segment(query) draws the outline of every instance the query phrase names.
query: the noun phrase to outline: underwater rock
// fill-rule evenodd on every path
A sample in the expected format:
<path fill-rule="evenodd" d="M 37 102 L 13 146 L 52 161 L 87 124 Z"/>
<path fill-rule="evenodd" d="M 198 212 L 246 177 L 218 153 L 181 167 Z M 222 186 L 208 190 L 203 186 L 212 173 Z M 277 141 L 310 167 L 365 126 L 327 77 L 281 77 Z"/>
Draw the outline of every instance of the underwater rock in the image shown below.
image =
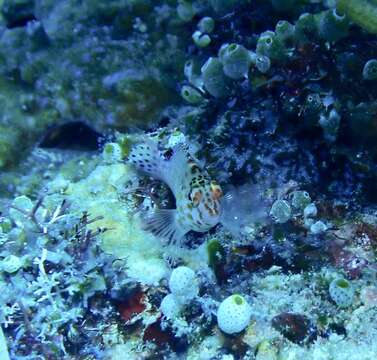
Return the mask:
<path fill-rule="evenodd" d="M 93 129 L 85 123 L 80 121 L 71 121 L 58 126 L 56 126 L 48 130 L 39 144 L 40 148 L 54 148 L 74 150 L 84 150 L 93 151 L 99 149 L 99 143 L 101 136 L 101 134 Z"/>
<path fill-rule="evenodd" d="M 6 21 L 7 28 L 12 28 L 25 26 L 29 22 L 36 20 L 34 13 L 34 0 L 18 0 L 14 1 L 10 0 L 5 0 L 0 4 L 1 8 L 1 13 Z"/>
<path fill-rule="evenodd" d="M 144 295 L 140 288 L 135 290 L 130 293 L 132 294 L 128 294 L 127 299 L 125 299 L 119 303 L 118 308 L 121 318 L 128 324 L 132 323 L 134 317 L 138 315 L 143 312 L 146 308 L 144 301 Z"/>
<path fill-rule="evenodd" d="M 169 329 L 162 327 L 160 318 L 157 321 L 149 325 L 145 330 L 143 336 L 143 340 L 152 342 L 162 348 L 169 346 L 173 349 L 173 351 L 178 353 L 182 352 L 187 349 L 188 345 L 187 339 L 184 337 L 175 337 L 171 329 Z"/>
<path fill-rule="evenodd" d="M 292 313 L 281 313 L 273 318 L 271 323 L 274 328 L 283 334 L 286 338 L 295 343 L 299 343 L 308 342 L 314 341 L 316 337 L 314 328 L 309 319 L 304 315 Z"/>

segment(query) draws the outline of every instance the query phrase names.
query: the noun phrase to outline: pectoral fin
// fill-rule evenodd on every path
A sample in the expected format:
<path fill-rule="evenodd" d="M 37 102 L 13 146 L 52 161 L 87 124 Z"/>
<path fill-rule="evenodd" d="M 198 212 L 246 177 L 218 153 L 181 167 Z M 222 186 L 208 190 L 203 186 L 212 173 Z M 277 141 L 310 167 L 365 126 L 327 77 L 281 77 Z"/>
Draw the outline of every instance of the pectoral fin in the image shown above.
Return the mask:
<path fill-rule="evenodd" d="M 178 224 L 176 220 L 177 209 L 157 209 L 151 212 L 147 212 L 142 215 L 143 229 L 152 232 L 155 236 L 160 237 L 163 242 L 170 244 L 175 244 L 180 245 L 187 231 Z"/>

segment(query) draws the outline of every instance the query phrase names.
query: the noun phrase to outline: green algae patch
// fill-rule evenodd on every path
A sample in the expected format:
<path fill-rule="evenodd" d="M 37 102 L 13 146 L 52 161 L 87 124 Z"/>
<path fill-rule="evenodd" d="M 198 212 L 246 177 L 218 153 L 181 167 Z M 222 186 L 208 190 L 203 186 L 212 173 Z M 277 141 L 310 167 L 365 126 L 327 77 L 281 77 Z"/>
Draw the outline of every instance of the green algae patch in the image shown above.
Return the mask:
<path fill-rule="evenodd" d="M 348 18 L 368 32 L 375 34 L 377 34 L 377 0 L 339 0 L 337 4 L 337 10 L 342 13 L 346 14 Z"/>
<path fill-rule="evenodd" d="M 127 274 L 131 279 L 147 285 L 156 285 L 167 273 L 167 268 L 162 258 L 162 244 L 152 235 L 143 231 L 140 226 L 140 222 L 133 206 L 119 199 L 119 191 L 125 184 L 131 180 L 134 174 L 125 164 L 114 164 L 112 165 L 99 165 L 87 178 L 75 183 L 70 184 L 66 191 L 72 209 L 76 209 L 78 213 L 86 211 L 94 218 L 100 217 L 100 219 L 92 224 L 92 229 L 108 229 L 101 236 L 101 246 L 102 250 L 125 262 Z"/>
<path fill-rule="evenodd" d="M 14 148 L 15 145 L 18 141 L 18 133 L 16 129 L 11 128 L 0 125 L 0 169 L 10 164 L 14 159 L 17 152 Z"/>
<path fill-rule="evenodd" d="M 0 169 L 8 169 L 17 165 L 20 159 L 27 153 L 43 131 L 50 125 L 56 121 L 57 117 L 48 109 L 31 111 L 29 108 L 32 102 L 33 94 L 29 92 L 24 91 L 13 83 L 4 79 L 0 75 Z"/>

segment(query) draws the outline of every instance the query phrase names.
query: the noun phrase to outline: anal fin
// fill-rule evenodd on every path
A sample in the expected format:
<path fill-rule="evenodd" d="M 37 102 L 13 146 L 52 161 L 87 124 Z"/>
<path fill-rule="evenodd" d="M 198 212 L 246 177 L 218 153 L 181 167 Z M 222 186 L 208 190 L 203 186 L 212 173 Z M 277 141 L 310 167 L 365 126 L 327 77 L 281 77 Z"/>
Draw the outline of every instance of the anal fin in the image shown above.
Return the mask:
<path fill-rule="evenodd" d="M 173 244 L 180 245 L 185 234 L 186 234 L 187 230 L 183 229 L 176 221 L 176 217 L 177 209 L 155 209 L 155 210 L 148 212 L 143 213 L 142 217 L 143 229 L 151 232 L 156 236 L 160 238 L 164 242 L 169 244 Z"/>

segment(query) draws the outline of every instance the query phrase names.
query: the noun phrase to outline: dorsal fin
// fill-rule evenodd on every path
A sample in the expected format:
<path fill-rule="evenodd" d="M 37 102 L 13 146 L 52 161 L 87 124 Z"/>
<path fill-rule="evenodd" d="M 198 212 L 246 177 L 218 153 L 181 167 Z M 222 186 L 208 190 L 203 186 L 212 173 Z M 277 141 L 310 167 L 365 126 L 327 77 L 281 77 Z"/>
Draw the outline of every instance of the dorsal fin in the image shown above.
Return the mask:
<path fill-rule="evenodd" d="M 133 147 L 130 153 L 129 158 L 130 162 L 139 170 L 154 178 L 164 181 L 170 188 L 175 196 L 176 198 L 181 189 L 183 184 L 184 184 L 188 167 L 188 153 L 183 144 L 176 144 L 171 150 L 172 153 L 170 157 L 168 156 L 164 157 L 158 148 L 157 142 L 150 139 L 147 139 L 146 141 Z"/>

